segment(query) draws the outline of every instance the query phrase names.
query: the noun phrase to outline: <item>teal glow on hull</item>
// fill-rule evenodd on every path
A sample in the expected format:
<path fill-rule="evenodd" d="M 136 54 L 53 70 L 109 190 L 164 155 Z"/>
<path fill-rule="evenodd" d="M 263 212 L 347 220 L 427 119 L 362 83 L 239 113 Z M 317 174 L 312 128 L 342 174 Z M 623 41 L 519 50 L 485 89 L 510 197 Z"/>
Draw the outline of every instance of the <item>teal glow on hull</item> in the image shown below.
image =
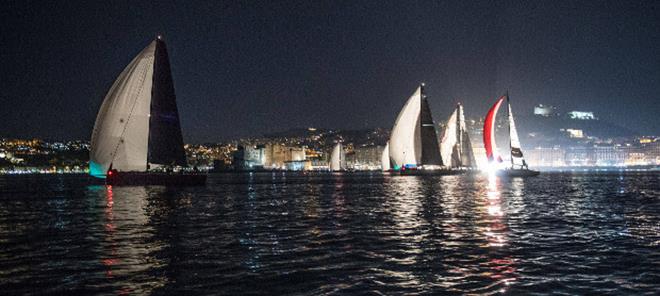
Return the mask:
<path fill-rule="evenodd" d="M 106 178 L 106 171 L 104 167 L 102 165 L 92 161 L 90 161 L 89 170 L 89 174 L 94 177 L 104 179 Z"/>

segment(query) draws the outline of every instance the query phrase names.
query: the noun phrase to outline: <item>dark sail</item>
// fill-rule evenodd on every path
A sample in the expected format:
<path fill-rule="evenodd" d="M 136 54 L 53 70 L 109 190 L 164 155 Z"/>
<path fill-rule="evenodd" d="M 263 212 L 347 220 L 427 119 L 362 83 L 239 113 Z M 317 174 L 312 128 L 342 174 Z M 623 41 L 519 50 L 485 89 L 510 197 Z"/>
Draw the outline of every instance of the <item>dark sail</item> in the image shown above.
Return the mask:
<path fill-rule="evenodd" d="M 468 167 L 476 167 L 476 161 L 473 152 L 473 150 L 469 136 L 467 131 L 463 131 L 463 145 L 462 149 L 463 149 L 461 156 L 463 158 L 461 162 L 463 166 Z"/>
<path fill-rule="evenodd" d="M 184 166 L 187 165 L 182 136 L 174 88 L 167 50 L 165 44 L 162 40 L 157 39 L 155 54 L 151 107 L 149 122 L 148 163 L 156 164 Z"/>
<path fill-rule="evenodd" d="M 421 128 L 421 133 L 422 152 L 421 159 L 422 165 L 444 165 L 440 153 L 439 144 L 434 124 L 428 102 L 422 90 L 421 107 L 421 114 L 420 118 Z"/>

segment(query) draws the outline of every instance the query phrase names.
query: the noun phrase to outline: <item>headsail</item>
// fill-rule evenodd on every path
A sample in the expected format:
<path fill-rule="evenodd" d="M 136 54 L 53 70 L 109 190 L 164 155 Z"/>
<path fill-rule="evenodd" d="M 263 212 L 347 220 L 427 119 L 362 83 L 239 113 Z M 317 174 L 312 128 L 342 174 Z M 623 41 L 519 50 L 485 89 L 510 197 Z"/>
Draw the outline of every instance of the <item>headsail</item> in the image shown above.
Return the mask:
<path fill-rule="evenodd" d="M 456 146 L 458 143 L 458 130 L 459 126 L 457 121 L 458 115 L 458 107 L 450 116 L 445 128 L 441 142 L 441 154 L 442 158 L 447 166 L 455 167 L 459 165 L 459 164 L 455 162 L 456 158 L 454 155 L 456 151 Z"/>
<path fill-rule="evenodd" d="M 421 161 L 421 132 L 418 127 L 420 123 L 421 100 L 422 94 L 422 87 L 420 86 L 408 100 L 401 111 L 398 115 L 391 133 L 389 144 L 389 152 L 392 166 L 396 169 L 406 166 L 417 166 Z"/>
<path fill-rule="evenodd" d="M 92 135 L 90 155 L 90 174 L 103 178 L 110 167 L 121 171 L 147 171 L 148 163 L 163 164 L 185 165 L 185 156 L 169 63 L 164 41 L 156 39 L 140 52 L 122 72 L 112 86 L 104 99 L 97 117 Z"/>
<path fill-rule="evenodd" d="M 518 167 L 526 167 L 526 164 L 524 160 L 518 135 L 514 119 L 511 108 L 511 104 L 508 101 L 508 96 L 507 96 L 509 129 L 510 139 L 511 160 L 511 164 L 513 168 Z"/>
<path fill-rule="evenodd" d="M 495 160 L 502 163 L 502 159 L 499 154 L 497 150 L 495 136 L 496 114 L 502 103 L 506 97 L 502 95 L 496 102 L 487 113 L 484 125 L 483 134 L 483 139 L 487 157 L 488 161 L 491 162 Z"/>

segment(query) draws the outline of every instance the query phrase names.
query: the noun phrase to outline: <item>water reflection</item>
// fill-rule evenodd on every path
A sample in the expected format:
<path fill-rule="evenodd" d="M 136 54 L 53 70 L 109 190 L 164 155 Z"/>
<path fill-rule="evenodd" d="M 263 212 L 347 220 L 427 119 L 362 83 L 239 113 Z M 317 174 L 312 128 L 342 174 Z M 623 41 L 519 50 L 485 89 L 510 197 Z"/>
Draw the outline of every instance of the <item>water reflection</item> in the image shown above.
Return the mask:
<path fill-rule="evenodd" d="M 259 237 L 259 230 L 260 226 L 258 222 L 262 220 L 258 218 L 261 214 L 257 206 L 258 202 L 255 187 L 253 173 L 249 173 L 249 176 L 247 184 L 246 208 L 244 211 L 245 216 L 241 218 L 241 222 L 243 225 L 243 229 L 239 240 L 241 244 L 245 246 L 247 255 L 242 263 L 252 272 L 257 272 L 262 266 L 261 261 Z"/>
<path fill-rule="evenodd" d="M 419 257 L 423 252 L 421 245 L 426 237 L 426 232 L 422 227 L 423 221 L 420 217 L 421 202 L 420 201 L 420 193 L 422 189 L 421 178 L 416 177 L 395 178 L 386 186 L 385 191 L 387 195 L 384 208 L 388 210 L 393 223 L 390 238 L 396 241 L 397 251 L 394 256 L 388 256 L 387 261 L 391 267 L 389 270 L 382 270 L 386 277 L 394 278 L 394 282 L 409 286 L 420 286 L 420 281 L 414 273 L 401 267 L 416 264 L 420 258 Z"/>
<path fill-rule="evenodd" d="M 102 220 L 103 236 L 100 246 L 99 260 L 104 267 L 104 275 L 111 286 L 115 287 L 116 294 L 150 293 L 156 288 L 163 286 L 168 280 L 162 276 L 145 276 L 145 272 L 163 267 L 163 261 L 156 258 L 155 253 L 162 249 L 162 244 L 155 242 L 153 238 L 154 230 L 149 221 L 146 210 L 146 205 L 149 194 L 145 187 L 128 187 L 114 188 L 110 186 L 90 186 L 89 191 L 103 197 L 103 216 Z"/>
<path fill-rule="evenodd" d="M 507 229 L 503 222 L 502 199 L 500 180 L 498 176 L 490 175 L 488 179 L 486 199 L 484 200 L 487 215 L 484 220 L 487 224 L 483 230 L 483 232 L 486 236 L 489 247 L 503 247 L 506 242 Z"/>
<path fill-rule="evenodd" d="M 419 216 L 419 213 L 421 204 L 419 199 L 421 188 L 420 179 L 416 177 L 408 178 L 397 178 L 386 191 L 391 193 L 387 202 L 387 209 L 388 207 L 395 223 L 395 228 L 400 237 L 404 237 L 413 242 L 420 242 L 420 237 L 415 236 L 422 222 Z"/>
<path fill-rule="evenodd" d="M 489 270 L 483 274 L 498 283 L 500 289 L 499 292 L 505 292 L 508 286 L 512 284 L 516 281 L 516 276 L 515 259 L 507 255 L 509 229 L 506 223 L 506 215 L 503 209 L 504 199 L 512 196 L 503 196 L 502 179 L 495 175 L 489 175 L 487 180 L 486 193 L 482 199 L 482 207 L 485 208 L 484 213 L 481 217 L 480 230 L 485 237 L 487 243 L 484 247 L 488 249 L 486 266 Z M 519 193 L 522 189 L 522 183 L 515 183 L 514 188 L 518 186 Z M 505 181 L 512 182 L 517 182 L 511 179 Z"/>
<path fill-rule="evenodd" d="M 111 278 L 113 277 L 112 271 L 112 267 L 117 263 L 118 263 L 117 244 L 114 237 L 115 230 L 114 219 L 113 207 L 114 203 L 114 196 L 111 185 L 106 186 L 106 206 L 104 210 L 105 220 L 104 228 L 106 233 L 104 240 L 108 244 L 110 249 L 107 258 L 102 259 L 103 264 L 106 268 L 106 277 Z"/>
<path fill-rule="evenodd" d="M 37 181 L 21 185 L 16 181 L 3 185 L 0 176 L 0 286 L 1 294 L 18 295 L 39 292 L 54 294 L 247 294 L 285 295 L 363 294 L 469 294 L 490 295 L 499 293 L 524 294 L 555 292 L 562 294 L 642 294 L 657 286 L 658 211 L 658 176 L 604 175 L 547 175 L 526 179 L 505 179 L 461 176 L 423 177 L 298 176 L 278 173 L 267 178 L 231 175 L 231 182 L 194 188 L 91 186 L 80 181 Z"/>
<path fill-rule="evenodd" d="M 345 182 L 343 174 L 336 174 L 334 177 L 334 181 L 332 197 L 332 202 L 334 211 L 333 211 L 336 219 L 340 219 L 345 218 L 346 206 L 345 195 L 344 190 Z M 340 220 L 335 223 L 341 223 Z"/>

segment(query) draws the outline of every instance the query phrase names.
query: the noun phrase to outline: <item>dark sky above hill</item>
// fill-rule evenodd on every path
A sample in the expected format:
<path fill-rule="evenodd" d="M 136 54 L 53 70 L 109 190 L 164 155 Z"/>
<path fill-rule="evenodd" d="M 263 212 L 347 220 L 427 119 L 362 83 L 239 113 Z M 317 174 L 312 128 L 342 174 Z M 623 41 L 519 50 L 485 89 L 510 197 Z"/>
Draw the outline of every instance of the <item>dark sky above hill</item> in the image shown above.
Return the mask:
<path fill-rule="evenodd" d="M 351 129 L 370 127 L 390 127 L 403 104 L 419 82 L 425 82 L 435 120 L 445 120 L 456 101 L 464 102 L 468 116 L 482 116 L 496 97 L 508 89 L 514 104 L 514 112 L 530 114 L 535 103 L 553 104 L 562 111 L 591 110 L 601 118 L 647 134 L 660 134 L 660 4 L 648 1 L 261 1 L 21 1 L 4 2 L 0 11 L 0 136 L 60 139 L 89 139 L 100 102 L 120 71 L 159 33 L 167 41 L 185 140 L 195 142 L 212 141 L 308 126 Z"/>

